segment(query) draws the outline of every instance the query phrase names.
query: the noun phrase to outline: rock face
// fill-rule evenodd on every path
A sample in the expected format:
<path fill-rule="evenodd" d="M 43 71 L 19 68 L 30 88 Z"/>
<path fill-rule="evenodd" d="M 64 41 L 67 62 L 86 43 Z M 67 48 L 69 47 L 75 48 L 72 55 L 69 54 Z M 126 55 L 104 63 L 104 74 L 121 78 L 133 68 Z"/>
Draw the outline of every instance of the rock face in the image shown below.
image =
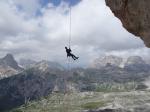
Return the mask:
<path fill-rule="evenodd" d="M 132 56 L 128 58 L 126 64 L 125 62 L 125 67 L 124 68 L 128 71 L 132 71 L 139 72 L 143 71 L 148 72 L 150 67 L 150 65 L 146 64 L 146 63 L 141 57 L 137 56 Z"/>
<path fill-rule="evenodd" d="M 128 58 L 126 64 L 126 65 L 139 64 L 146 64 L 144 60 L 139 56 L 132 56 Z"/>
<path fill-rule="evenodd" d="M 111 65 L 116 66 L 120 66 L 123 60 L 121 57 L 116 57 L 118 56 L 109 55 L 111 56 L 106 56 L 100 57 L 96 59 L 92 62 L 90 66 L 93 68 L 98 68 L 96 69 L 107 66 L 108 64 Z"/>
<path fill-rule="evenodd" d="M 18 71 L 8 66 L 1 66 L 0 64 L 0 79 L 6 78 L 9 77 L 18 73 Z"/>
<path fill-rule="evenodd" d="M 62 74 L 64 74 L 64 72 L 60 70 L 59 69 L 61 65 L 54 63 L 56 62 L 41 61 L 31 68 L 28 69 L 23 71 L 23 72 L 13 76 L 6 78 L 0 80 L 0 112 L 9 109 L 16 107 L 25 103 L 26 103 L 31 100 L 35 100 L 48 95 L 53 92 L 57 84 L 58 88 L 58 91 L 64 92 L 65 88 L 65 85 Z"/>
<path fill-rule="evenodd" d="M 23 68 L 19 67 L 12 54 L 7 54 L 4 58 L 0 59 L 0 65 L 9 66 L 17 70 L 21 70 Z"/>
<path fill-rule="evenodd" d="M 144 42 L 147 47 L 150 47 L 150 12 L 150 1 L 148 0 L 104 0 L 106 1 L 106 5 L 109 6 L 112 11 L 116 17 L 118 17 L 121 21 L 123 25 L 128 31 L 132 33 L 136 36 L 140 36 L 140 37 Z"/>
<path fill-rule="evenodd" d="M 110 72 L 110 68 L 114 67 L 118 67 L 123 69 L 127 71 L 128 73 L 128 71 L 132 72 L 130 71 L 137 72 L 148 72 L 150 67 L 150 64 L 146 63 L 142 58 L 143 57 L 137 56 L 131 56 L 126 59 L 127 58 L 117 57 L 119 56 L 108 55 L 110 56 L 106 56 L 100 57 L 94 60 L 90 65 L 91 68 L 97 69 L 106 68 L 104 69 L 108 68 Z"/>
<path fill-rule="evenodd" d="M 42 61 L 41 61 L 37 63 L 32 67 L 40 70 L 43 71 L 51 70 L 51 72 L 54 71 L 62 71 L 65 69 L 63 68 L 65 67 L 61 66 L 62 65 L 56 62 L 52 62 L 44 60 Z"/>
<path fill-rule="evenodd" d="M 29 59 L 21 59 L 19 62 L 19 63 L 23 68 L 27 69 L 33 66 L 35 66 L 33 65 L 37 63 L 37 62 L 33 60 Z"/>
<path fill-rule="evenodd" d="M 23 70 L 18 64 L 15 60 L 13 56 L 14 55 L 8 54 L 4 57 L 5 58 L 0 59 L 0 80 L 2 78 L 11 76 L 18 73 Z"/>
<path fill-rule="evenodd" d="M 10 77 L 0 80 L 0 111 L 2 112 L 5 110 L 13 108 L 22 104 L 26 103 L 31 100 L 36 99 L 38 99 L 44 96 L 46 96 L 51 93 L 54 87 L 55 81 L 57 77 L 57 75 L 53 74 L 51 74 L 48 72 L 45 73 L 40 71 L 29 69 L 20 74 Z"/>

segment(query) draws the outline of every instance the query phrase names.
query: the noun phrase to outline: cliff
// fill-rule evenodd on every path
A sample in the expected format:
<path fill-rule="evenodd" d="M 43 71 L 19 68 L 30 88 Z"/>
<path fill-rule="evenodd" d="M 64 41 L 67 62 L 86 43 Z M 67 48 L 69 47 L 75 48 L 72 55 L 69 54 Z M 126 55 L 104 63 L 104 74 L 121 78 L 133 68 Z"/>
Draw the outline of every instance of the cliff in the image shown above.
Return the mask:
<path fill-rule="evenodd" d="M 139 36 L 144 42 L 147 47 L 150 47 L 150 12 L 150 0 L 104 0 L 106 1 L 106 5 L 109 6 L 112 11 L 116 17 L 120 19 L 123 25 L 123 27 L 127 29 L 128 31 L 136 36 Z"/>

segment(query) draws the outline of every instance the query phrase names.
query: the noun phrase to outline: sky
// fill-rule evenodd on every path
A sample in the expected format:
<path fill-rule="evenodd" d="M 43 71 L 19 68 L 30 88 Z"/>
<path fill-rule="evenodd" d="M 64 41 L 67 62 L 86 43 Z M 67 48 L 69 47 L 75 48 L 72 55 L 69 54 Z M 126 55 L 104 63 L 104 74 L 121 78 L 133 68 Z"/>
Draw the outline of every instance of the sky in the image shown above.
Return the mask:
<path fill-rule="evenodd" d="M 0 3 L 0 54 L 1 58 L 8 53 L 12 53 L 15 57 L 18 60 L 23 58 L 27 59 L 38 60 L 36 61 L 43 60 L 56 61 L 60 63 L 66 65 L 67 61 L 66 55 L 64 47 L 68 46 L 69 36 L 69 3 L 72 7 L 72 11 L 71 30 L 72 28 L 71 36 L 72 34 L 71 42 L 71 46 L 73 53 L 80 57 L 78 61 L 72 61 L 73 66 L 87 66 L 94 59 L 103 55 L 109 55 L 111 54 L 119 56 L 126 57 L 133 55 L 139 55 L 145 58 L 145 59 L 149 58 L 150 50 L 146 48 L 142 40 L 141 40 L 125 30 L 122 26 L 122 24 L 119 19 L 117 19 L 106 5 L 104 0 L 28 0 L 1 0 Z"/>

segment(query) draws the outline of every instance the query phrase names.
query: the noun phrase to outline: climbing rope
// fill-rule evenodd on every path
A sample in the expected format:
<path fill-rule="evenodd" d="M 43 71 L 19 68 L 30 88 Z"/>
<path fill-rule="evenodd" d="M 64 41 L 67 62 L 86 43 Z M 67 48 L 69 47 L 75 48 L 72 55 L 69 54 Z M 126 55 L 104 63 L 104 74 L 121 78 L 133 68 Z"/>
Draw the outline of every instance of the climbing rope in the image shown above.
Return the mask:
<path fill-rule="evenodd" d="M 63 109 L 65 109 L 65 112 L 69 112 L 69 109 L 70 105 L 68 108 L 68 106 L 70 103 L 70 98 L 68 97 L 69 93 L 67 85 L 67 77 L 69 77 L 71 69 L 71 61 L 70 57 L 67 57 L 67 70 L 68 68 L 67 72 L 67 76 L 64 76 L 64 80 L 65 90 L 64 98 L 63 101 L 64 99 L 63 104 Z M 72 14 L 71 9 L 72 11 L 71 6 L 71 2 L 69 5 L 69 34 L 68 32 L 69 40 L 69 46 L 68 44 L 69 48 L 71 48 L 71 44 L 72 32 L 72 19 L 71 21 L 72 17 Z M 66 106 L 67 103 L 67 108 Z"/>
<path fill-rule="evenodd" d="M 72 31 L 72 13 L 71 2 L 69 5 L 69 49 L 71 46 L 71 41 L 72 33 L 71 35 Z"/>

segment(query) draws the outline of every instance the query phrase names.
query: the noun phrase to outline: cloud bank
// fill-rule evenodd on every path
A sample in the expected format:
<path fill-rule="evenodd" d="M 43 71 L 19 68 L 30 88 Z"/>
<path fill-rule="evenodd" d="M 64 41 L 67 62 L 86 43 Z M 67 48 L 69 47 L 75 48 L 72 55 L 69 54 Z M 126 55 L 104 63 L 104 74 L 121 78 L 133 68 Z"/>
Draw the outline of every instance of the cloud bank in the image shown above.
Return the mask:
<path fill-rule="evenodd" d="M 48 3 L 44 6 L 41 5 L 40 0 L 31 0 L 27 3 L 26 0 L 1 0 L 0 3 L 0 40 L 0 56 L 4 56 L 7 52 L 14 54 L 18 59 L 23 58 L 27 58 L 37 60 L 45 59 L 47 60 L 60 62 L 64 64 L 66 63 L 66 56 L 64 46 L 68 46 L 69 36 L 69 8 L 67 2 L 62 1 L 60 5 L 56 6 L 52 3 Z M 140 55 L 148 58 L 150 53 L 149 49 L 145 47 L 142 41 L 126 31 L 122 26 L 121 22 L 116 18 L 114 16 L 108 7 L 106 7 L 104 0 L 82 0 L 77 4 L 72 7 L 72 32 L 71 45 L 73 52 L 79 56 L 81 60 L 74 62 L 74 66 L 83 66 L 88 64 L 92 60 L 96 58 L 101 55 L 107 54 L 112 54 L 121 56 Z"/>

